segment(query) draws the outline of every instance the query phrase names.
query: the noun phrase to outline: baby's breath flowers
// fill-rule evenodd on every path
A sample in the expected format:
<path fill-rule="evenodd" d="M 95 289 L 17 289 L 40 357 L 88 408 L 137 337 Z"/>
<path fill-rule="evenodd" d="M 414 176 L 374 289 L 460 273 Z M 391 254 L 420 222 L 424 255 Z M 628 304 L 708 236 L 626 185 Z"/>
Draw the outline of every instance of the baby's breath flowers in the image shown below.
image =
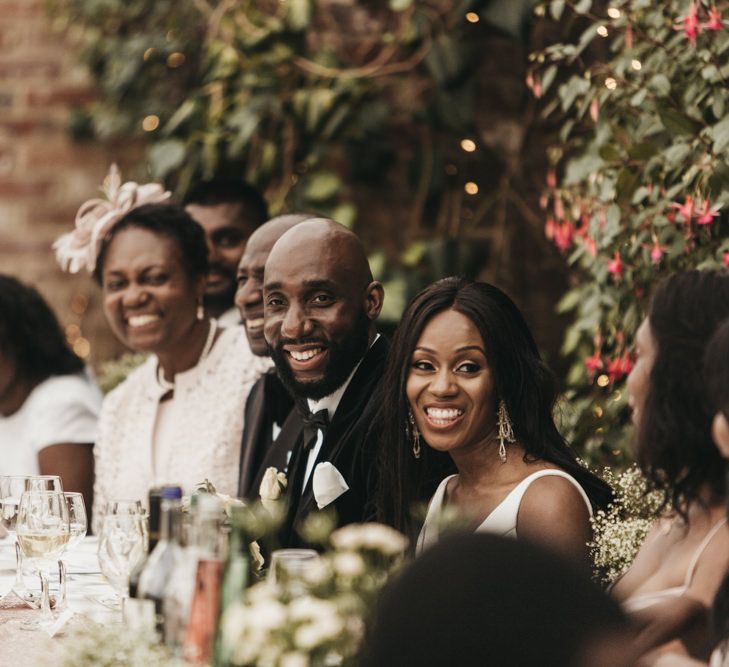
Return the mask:
<path fill-rule="evenodd" d="M 595 577 L 604 584 L 609 584 L 616 580 L 632 563 L 646 536 L 664 507 L 664 495 L 659 490 L 651 490 L 647 480 L 643 475 L 637 465 L 633 465 L 617 475 L 609 468 L 605 468 L 600 475 L 613 489 L 616 499 L 604 510 L 598 510 L 592 519 L 593 541 L 588 544 L 593 562 Z"/>

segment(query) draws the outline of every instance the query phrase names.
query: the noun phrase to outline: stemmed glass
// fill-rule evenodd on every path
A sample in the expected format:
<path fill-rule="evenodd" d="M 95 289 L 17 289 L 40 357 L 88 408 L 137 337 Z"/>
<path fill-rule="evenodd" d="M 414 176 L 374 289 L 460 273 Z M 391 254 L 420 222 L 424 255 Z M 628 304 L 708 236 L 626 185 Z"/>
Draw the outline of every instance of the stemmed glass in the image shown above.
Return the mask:
<path fill-rule="evenodd" d="M 146 532 L 143 524 L 146 520 L 145 515 L 129 514 L 108 514 L 104 517 L 98 547 L 98 558 L 101 571 L 113 587 L 122 602 L 129 596 L 129 584 L 131 573 L 145 559 L 147 548 Z M 101 600 L 105 605 L 111 602 Z"/>
<path fill-rule="evenodd" d="M 84 501 L 83 494 L 76 492 L 65 492 L 64 495 L 69 511 L 70 533 L 70 539 L 66 551 L 70 551 L 76 548 L 87 534 L 88 526 L 87 514 Z"/>
<path fill-rule="evenodd" d="M 39 573 L 41 582 L 41 611 L 38 621 L 25 624 L 23 629 L 35 629 L 46 627 L 53 623 L 53 616 L 51 612 L 48 580 L 49 568 L 56 564 L 65 549 L 70 537 L 69 515 L 68 508 L 63 492 L 55 491 L 26 491 L 21 497 L 17 515 L 16 528 L 17 540 L 25 558 L 29 559 Z"/>
<path fill-rule="evenodd" d="M 0 523 L 8 532 L 11 538 L 15 538 L 18 510 L 22 494 L 28 491 L 51 491 L 62 492 L 62 483 L 59 476 L 49 475 L 26 476 L 20 475 L 5 475 L 0 477 Z M 22 552 L 16 539 L 15 545 L 16 555 L 16 575 L 14 584 L 7 595 L 13 594 L 27 604 L 33 607 L 32 595 L 28 592 L 22 577 Z"/>

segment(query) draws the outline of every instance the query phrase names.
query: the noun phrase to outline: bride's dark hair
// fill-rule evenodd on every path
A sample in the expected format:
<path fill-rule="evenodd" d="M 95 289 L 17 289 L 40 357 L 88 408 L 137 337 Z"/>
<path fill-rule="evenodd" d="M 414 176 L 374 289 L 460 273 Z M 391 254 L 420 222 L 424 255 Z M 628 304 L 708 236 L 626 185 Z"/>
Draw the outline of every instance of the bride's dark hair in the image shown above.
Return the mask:
<path fill-rule="evenodd" d="M 452 309 L 468 317 L 478 329 L 484 342 L 489 367 L 493 376 L 496 398 L 504 401 L 518 441 L 526 450 L 525 458 L 553 463 L 575 477 L 587 493 L 594 507 L 604 507 L 612 496 L 609 487 L 577 462 L 576 457 L 555 426 L 553 412 L 557 395 L 554 377 L 540 357 L 536 343 L 520 311 L 506 294 L 493 285 L 450 276 L 430 285 L 410 302 L 395 334 L 381 390 L 377 428 L 381 428 L 377 505 L 380 519 L 409 534 L 414 532 L 412 505 L 427 498 L 442 471 L 442 454 L 423 446 L 421 459 L 415 460 L 405 431 L 408 409 L 405 387 L 411 364 L 412 353 L 427 323 L 438 313 Z"/>

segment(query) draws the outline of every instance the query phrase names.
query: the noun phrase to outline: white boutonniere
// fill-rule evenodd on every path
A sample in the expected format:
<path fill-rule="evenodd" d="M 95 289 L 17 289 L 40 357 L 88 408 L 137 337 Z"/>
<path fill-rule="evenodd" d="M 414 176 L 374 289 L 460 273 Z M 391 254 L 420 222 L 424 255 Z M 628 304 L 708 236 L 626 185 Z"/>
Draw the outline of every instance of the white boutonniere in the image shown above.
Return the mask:
<path fill-rule="evenodd" d="M 278 502 L 283 495 L 287 487 L 288 481 L 285 473 L 279 471 L 274 467 L 270 467 L 266 469 L 259 488 L 259 493 L 262 505 L 270 512 L 277 512 Z"/>

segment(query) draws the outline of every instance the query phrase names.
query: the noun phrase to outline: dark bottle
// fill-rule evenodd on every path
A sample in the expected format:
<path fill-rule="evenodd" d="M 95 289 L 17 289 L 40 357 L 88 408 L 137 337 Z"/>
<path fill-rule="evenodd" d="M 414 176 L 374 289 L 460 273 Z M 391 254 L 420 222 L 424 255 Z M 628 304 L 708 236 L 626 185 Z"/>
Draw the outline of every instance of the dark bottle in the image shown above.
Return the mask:
<path fill-rule="evenodd" d="M 151 554 L 159 540 L 160 530 L 160 512 L 161 496 L 159 488 L 151 488 L 148 495 L 149 503 L 148 526 L 148 545 L 147 554 Z M 138 564 L 130 574 L 130 598 L 138 598 L 138 591 L 139 579 L 148 559 L 145 559 Z"/>
<path fill-rule="evenodd" d="M 222 634 L 222 619 L 226 611 L 232 604 L 242 601 L 245 590 L 251 583 L 251 564 L 250 539 L 244 527 L 243 517 L 249 511 L 245 508 L 233 507 L 231 511 L 231 528 L 228 547 L 228 554 L 223 571 L 222 580 L 220 588 L 220 602 L 212 667 L 226 667 L 230 665 L 231 647 L 226 645 L 225 639 Z"/>
<path fill-rule="evenodd" d="M 161 488 L 160 538 L 154 549 L 150 554 L 139 577 L 138 592 L 138 597 L 151 600 L 155 603 L 156 628 L 162 635 L 164 631 L 163 605 L 166 591 L 171 577 L 182 555 L 182 549 L 180 543 L 180 535 L 182 518 L 181 505 L 182 489 L 177 486 L 165 486 Z"/>

